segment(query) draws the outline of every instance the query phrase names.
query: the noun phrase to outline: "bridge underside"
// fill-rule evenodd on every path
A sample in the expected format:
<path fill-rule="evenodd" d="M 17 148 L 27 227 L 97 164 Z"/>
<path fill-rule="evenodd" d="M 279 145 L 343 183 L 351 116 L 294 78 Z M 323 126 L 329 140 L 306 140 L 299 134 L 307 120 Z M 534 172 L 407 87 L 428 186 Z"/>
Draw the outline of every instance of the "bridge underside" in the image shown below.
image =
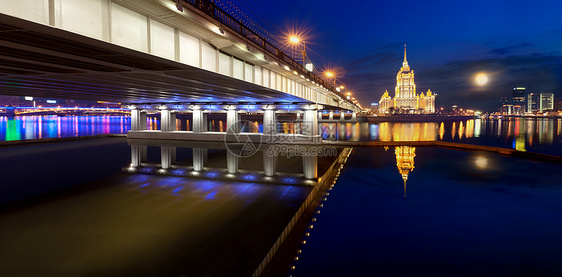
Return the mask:
<path fill-rule="evenodd" d="M 117 102 L 138 104 L 161 103 L 232 103 L 236 102 L 279 103 L 311 103 L 308 100 L 272 89 L 158 57 L 66 31 L 0 14 L 0 94 L 8 95 L 68 99 Z"/>

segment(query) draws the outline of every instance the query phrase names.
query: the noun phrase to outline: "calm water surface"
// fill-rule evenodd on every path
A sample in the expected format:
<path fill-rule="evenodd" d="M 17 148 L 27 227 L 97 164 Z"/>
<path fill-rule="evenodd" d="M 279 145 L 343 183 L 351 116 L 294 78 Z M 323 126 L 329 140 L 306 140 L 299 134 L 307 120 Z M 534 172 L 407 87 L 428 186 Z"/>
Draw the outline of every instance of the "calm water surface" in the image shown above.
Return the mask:
<path fill-rule="evenodd" d="M 449 122 L 399 123 L 394 122 L 382 123 L 320 123 L 319 131 L 324 140 L 367 141 L 428 141 L 441 140 L 511 148 L 521 151 L 527 151 L 547 154 L 562 155 L 562 119 L 542 118 L 509 118 L 504 120 L 479 119 Z M 130 128 L 130 117 L 122 116 L 23 116 L 14 118 L 0 117 L 0 140 L 14 140 L 79 136 L 112 133 L 127 133 Z M 300 124 L 289 122 L 281 122 L 278 127 L 279 132 L 286 133 L 299 133 L 301 129 Z M 208 129 L 212 131 L 226 131 L 226 123 L 222 120 L 210 119 L 208 123 Z M 263 128 L 261 121 L 249 121 L 250 123 L 243 128 L 243 132 L 261 132 Z M 176 119 L 177 131 L 190 131 L 191 121 L 185 118 Z M 160 125 L 159 118 L 150 116 L 147 120 L 147 130 L 158 130 Z"/>
<path fill-rule="evenodd" d="M 239 276 L 250 276 L 287 226 L 300 230 L 289 222 L 313 189 L 303 181 L 304 166 L 316 165 L 320 177 L 336 157 L 317 157 L 316 164 L 306 157 L 268 157 L 262 151 L 248 158 L 233 158 L 222 144 L 173 144 L 144 146 L 124 139 L 97 140 L 0 148 L 0 155 L 0 246 L 0 276 L 35 275 L 52 276 L 99 275 L 170 276 L 211 274 Z M 562 169 L 560 165 L 500 156 L 492 153 L 421 147 L 401 146 L 367 149 L 355 148 L 349 157 L 337 158 L 344 164 L 331 191 L 316 191 L 321 202 L 301 223 L 304 227 L 282 245 L 285 261 L 275 261 L 282 270 L 265 271 L 289 276 L 562 276 L 562 200 Z M 499 146 L 560 155 L 560 121 L 556 119 L 514 119 L 510 120 L 473 120 L 444 123 L 321 124 L 322 135 L 331 140 L 378 141 L 445 140 Z M 86 135 L 107 132 L 126 132 L 129 122 L 127 117 L 26 117 L 0 120 L 4 138 L 23 139 L 40 137 Z M 299 125 L 288 123 L 279 125 L 282 132 L 295 132 Z M 265 168 L 273 165 L 276 171 L 273 177 L 264 176 Z M 196 160 L 204 165 L 203 171 L 195 171 Z M 163 170 L 164 162 L 172 165 L 172 170 Z M 156 118 L 150 126 L 158 126 Z"/>
<path fill-rule="evenodd" d="M 470 152 L 433 148 L 391 147 L 387 149 L 355 149 L 332 191 L 322 204 L 305 240 L 297 260 L 293 264 L 292 276 L 561 276 L 562 268 L 558 258 L 562 256 L 562 181 L 561 166 L 510 158 L 488 153 Z"/>

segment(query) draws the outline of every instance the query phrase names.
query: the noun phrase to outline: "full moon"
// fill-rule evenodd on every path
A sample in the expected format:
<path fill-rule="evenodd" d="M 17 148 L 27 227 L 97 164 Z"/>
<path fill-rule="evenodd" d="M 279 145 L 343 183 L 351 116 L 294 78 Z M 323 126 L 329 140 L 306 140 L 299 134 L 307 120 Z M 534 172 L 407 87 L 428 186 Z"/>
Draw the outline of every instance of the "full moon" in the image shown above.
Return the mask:
<path fill-rule="evenodd" d="M 488 82 L 488 76 L 484 73 L 480 73 L 476 75 L 475 80 L 476 84 L 480 86 L 483 86 L 487 84 Z"/>

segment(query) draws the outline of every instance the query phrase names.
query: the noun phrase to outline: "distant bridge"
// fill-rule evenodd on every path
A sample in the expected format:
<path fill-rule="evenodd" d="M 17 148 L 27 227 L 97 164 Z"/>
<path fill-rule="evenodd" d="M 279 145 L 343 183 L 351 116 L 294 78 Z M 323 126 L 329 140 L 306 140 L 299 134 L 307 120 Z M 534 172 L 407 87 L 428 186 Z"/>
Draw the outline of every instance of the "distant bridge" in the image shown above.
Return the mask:
<path fill-rule="evenodd" d="M 94 115 L 107 114 L 126 115 L 130 115 L 130 110 L 122 108 L 104 108 L 82 107 L 13 107 L 9 108 L 8 107 L 4 108 L 0 108 L 0 115 L 4 114 L 9 116 L 24 115 Z M 12 109 L 11 113 L 8 112 Z"/>

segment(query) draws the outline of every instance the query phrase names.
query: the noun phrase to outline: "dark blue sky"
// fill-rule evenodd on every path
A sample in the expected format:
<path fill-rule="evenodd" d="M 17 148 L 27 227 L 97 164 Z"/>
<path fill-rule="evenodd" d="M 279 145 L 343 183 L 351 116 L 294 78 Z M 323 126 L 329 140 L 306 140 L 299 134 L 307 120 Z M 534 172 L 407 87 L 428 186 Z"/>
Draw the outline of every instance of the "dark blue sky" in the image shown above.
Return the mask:
<path fill-rule="evenodd" d="M 394 96 L 395 78 L 403 58 L 403 44 L 408 44 L 408 61 L 415 73 L 417 92 L 430 90 L 439 91 L 442 106 L 457 105 L 468 108 L 495 110 L 500 96 L 509 96 L 513 86 L 525 86 L 529 91 L 542 92 L 554 92 L 562 97 L 562 1 L 500 1 L 496 0 L 478 1 L 373 1 L 310 1 L 247 0 L 234 2 L 252 18 L 267 18 L 264 28 L 274 34 L 287 30 L 291 27 L 311 29 L 307 45 L 307 52 L 314 63 L 320 68 L 330 65 L 342 66 L 346 75 L 339 77 L 353 92 L 363 106 L 378 101 L 386 89 Z M 486 87 L 476 87 L 472 77 L 479 72 L 486 72 L 491 80 Z M 266 25 L 272 23 L 278 30 Z M 253 14 L 247 7 L 254 7 Z"/>

